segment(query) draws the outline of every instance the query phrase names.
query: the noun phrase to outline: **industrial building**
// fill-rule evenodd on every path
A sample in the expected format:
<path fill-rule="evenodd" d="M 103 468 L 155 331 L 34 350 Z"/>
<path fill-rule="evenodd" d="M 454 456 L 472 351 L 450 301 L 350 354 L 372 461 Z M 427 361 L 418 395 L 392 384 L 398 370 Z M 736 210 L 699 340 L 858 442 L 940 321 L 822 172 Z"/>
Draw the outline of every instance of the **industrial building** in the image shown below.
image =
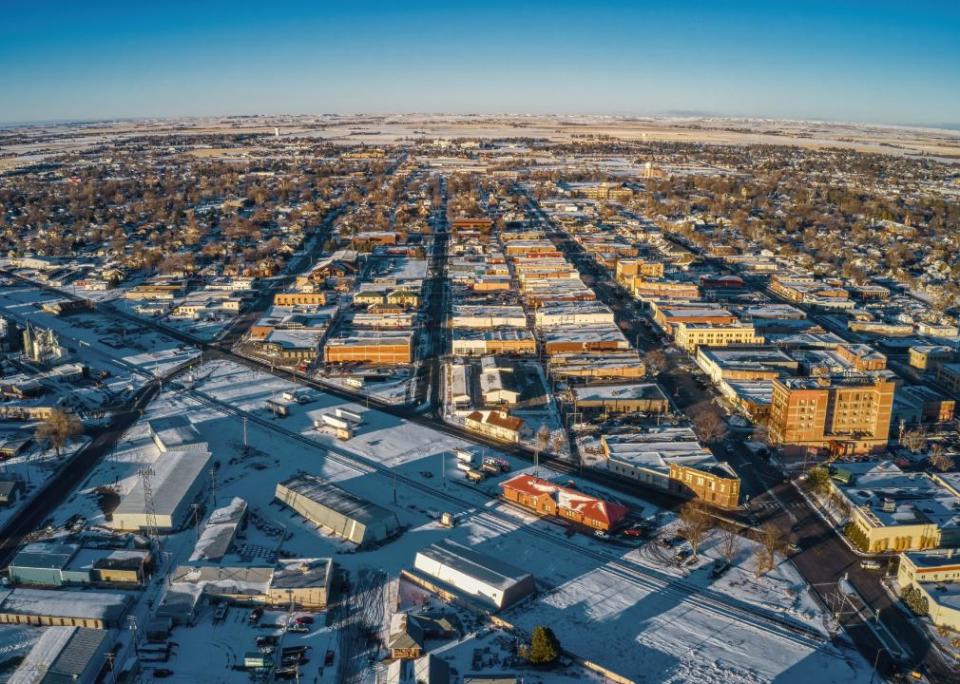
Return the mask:
<path fill-rule="evenodd" d="M 152 465 L 149 485 L 152 495 L 152 507 L 148 506 L 142 475 L 130 490 L 121 496 L 121 500 L 108 524 L 115 530 L 138 531 L 154 526 L 157 531 L 168 532 L 180 529 L 187 520 L 193 505 L 198 499 L 207 481 L 206 473 L 211 460 L 211 454 L 207 451 L 180 450 L 164 452 Z"/>
<path fill-rule="evenodd" d="M 150 552 L 142 549 L 84 548 L 79 545 L 54 542 L 34 542 L 24 546 L 13 558 L 7 570 L 11 584 L 44 587 L 57 587 L 73 585 L 108 584 L 139 585 L 145 581 L 151 558 Z"/>
<path fill-rule="evenodd" d="M 239 497 L 234 497 L 229 504 L 213 511 L 207 521 L 197 541 L 194 551 L 189 560 L 193 562 L 208 561 L 212 562 L 221 560 L 226 554 L 234 540 L 239 529 L 246 524 L 247 504 L 245 500 Z"/>
<path fill-rule="evenodd" d="M 46 629 L 8 680 L 8 684 L 94 684 L 107 664 L 107 654 L 114 641 L 113 634 L 105 630 L 58 626 Z"/>
<path fill-rule="evenodd" d="M 17 588 L 0 591 L 0 624 L 25 624 L 43 626 L 72 626 L 96 629 L 108 629 L 119 627 L 128 610 L 133 598 L 131 594 L 83 590 L 55 590 Z"/>
<path fill-rule="evenodd" d="M 207 445 L 202 440 L 196 429 L 186 416 L 176 415 L 148 421 L 148 430 L 151 438 L 159 450 L 163 453 L 174 450 L 203 452 L 207 452 Z"/>
<path fill-rule="evenodd" d="M 186 565 L 177 567 L 170 576 L 169 602 L 164 598 L 164 615 L 178 622 L 189 622 L 189 614 L 175 614 L 177 610 L 194 610 L 200 595 L 244 605 L 291 606 L 313 610 L 324 609 L 327 604 L 333 576 L 333 561 L 329 558 L 282 559 L 276 567 L 260 566 L 227 566 Z"/>
<path fill-rule="evenodd" d="M 436 582 L 441 590 L 451 590 L 456 596 L 462 596 L 498 610 L 513 604 L 534 592 L 536 587 L 533 575 L 501 561 L 474 551 L 466 546 L 449 540 L 443 540 L 417 552 L 414 564 L 415 571 L 432 582 Z"/>
<path fill-rule="evenodd" d="M 362 546 L 382 542 L 400 533 L 400 522 L 394 512 L 356 496 L 312 474 L 301 474 L 277 484 L 275 498 L 312 522 L 329 530 L 338 536 Z"/>

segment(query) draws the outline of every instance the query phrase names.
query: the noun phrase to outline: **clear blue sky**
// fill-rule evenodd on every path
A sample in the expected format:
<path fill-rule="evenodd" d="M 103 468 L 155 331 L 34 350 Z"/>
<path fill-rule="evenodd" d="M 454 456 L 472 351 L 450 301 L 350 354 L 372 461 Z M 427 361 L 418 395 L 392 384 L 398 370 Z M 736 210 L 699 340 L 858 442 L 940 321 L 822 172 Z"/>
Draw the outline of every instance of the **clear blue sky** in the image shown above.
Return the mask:
<path fill-rule="evenodd" d="M 123 2 L 0 0 L 0 121 L 259 113 L 379 112 L 491 112 L 633 114 L 698 111 L 722 114 L 906 123 L 960 123 L 960 1 L 930 2 L 723 2 L 643 2 L 457 2 L 391 3 L 359 0 L 338 2 L 127 0 Z"/>

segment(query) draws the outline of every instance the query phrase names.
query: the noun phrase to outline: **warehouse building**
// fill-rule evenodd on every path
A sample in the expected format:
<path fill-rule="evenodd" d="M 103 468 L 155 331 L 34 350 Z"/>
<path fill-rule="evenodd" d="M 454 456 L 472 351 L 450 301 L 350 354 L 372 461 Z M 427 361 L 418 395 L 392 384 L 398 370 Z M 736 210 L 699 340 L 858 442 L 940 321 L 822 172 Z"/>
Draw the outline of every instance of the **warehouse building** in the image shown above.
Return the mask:
<path fill-rule="evenodd" d="M 132 600 L 132 594 L 79 590 L 51 590 L 16 588 L 11 590 L 0 590 L 0 624 L 22 624 L 44 626 L 72 626 L 96 629 L 109 629 L 120 626 Z"/>
<path fill-rule="evenodd" d="M 114 641 L 113 634 L 103 630 L 74 627 L 51 627 L 46 629 L 8 680 L 8 684 L 59 684 L 69 682 L 73 684 L 92 684 L 97 681 L 101 672 L 107 663 L 107 654 Z"/>
<path fill-rule="evenodd" d="M 207 445 L 201 439 L 196 429 L 187 417 L 182 415 L 175 415 L 148 421 L 148 430 L 151 438 L 162 453 L 174 450 L 203 452 L 207 452 Z"/>
<path fill-rule="evenodd" d="M 454 593 L 480 602 L 497 610 L 507 607 L 533 593 L 536 589 L 533 575 L 499 560 L 474 551 L 466 546 L 449 540 L 443 540 L 418 552 L 413 566 L 418 573 L 439 584 L 441 589 L 452 589 Z"/>
<path fill-rule="evenodd" d="M 275 498 L 315 524 L 330 530 L 338 536 L 362 546 L 380 543 L 400 533 L 400 522 L 394 512 L 356 496 L 312 474 L 301 474 L 277 484 Z"/>
<path fill-rule="evenodd" d="M 173 606 L 181 605 L 190 610 L 195 609 L 196 601 L 193 597 L 202 596 L 244 605 L 293 606 L 305 609 L 316 610 L 326 608 L 333 575 L 333 561 L 329 558 L 313 558 L 309 559 L 282 559 L 276 567 L 256 566 L 217 566 L 191 565 L 179 566 L 171 575 L 169 595 L 173 598 Z M 181 618 L 178 622 L 188 621 Z"/>
<path fill-rule="evenodd" d="M 213 511 L 207 521 L 190 558 L 190 562 L 207 561 L 213 562 L 221 560 L 226 554 L 234 540 L 239 529 L 244 526 L 246 521 L 247 507 L 246 501 L 239 497 L 234 497 L 229 504 Z"/>
<path fill-rule="evenodd" d="M 11 584 L 44 587 L 57 587 L 71 585 L 87 585 L 96 583 L 137 585 L 144 582 L 151 559 L 149 551 L 138 549 L 84 548 L 78 545 L 53 542 L 35 542 L 26 545 L 17 553 L 7 568 Z"/>
<path fill-rule="evenodd" d="M 211 460 L 211 454 L 207 451 L 178 450 L 164 453 L 152 465 L 153 474 L 150 478 L 153 505 L 152 518 L 148 513 L 142 478 L 138 478 L 130 490 L 122 496 L 120 503 L 113 512 L 109 525 L 115 530 L 139 531 L 152 525 L 159 531 L 168 532 L 178 530 L 187 520 L 193 504 L 197 501 L 207 481 L 206 472 Z"/>

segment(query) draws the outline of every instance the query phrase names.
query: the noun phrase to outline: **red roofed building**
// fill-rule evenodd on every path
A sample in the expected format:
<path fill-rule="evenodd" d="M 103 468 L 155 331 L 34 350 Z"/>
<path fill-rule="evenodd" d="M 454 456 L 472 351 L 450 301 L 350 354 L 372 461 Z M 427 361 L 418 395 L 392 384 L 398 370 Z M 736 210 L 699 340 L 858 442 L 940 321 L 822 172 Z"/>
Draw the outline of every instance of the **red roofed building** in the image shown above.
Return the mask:
<path fill-rule="evenodd" d="M 625 506 L 593 497 L 568 487 L 564 487 L 530 475 L 521 474 L 501 483 L 504 498 L 539 514 L 563 517 L 592 528 L 607 531 L 615 527 L 628 514 L 629 509 Z"/>

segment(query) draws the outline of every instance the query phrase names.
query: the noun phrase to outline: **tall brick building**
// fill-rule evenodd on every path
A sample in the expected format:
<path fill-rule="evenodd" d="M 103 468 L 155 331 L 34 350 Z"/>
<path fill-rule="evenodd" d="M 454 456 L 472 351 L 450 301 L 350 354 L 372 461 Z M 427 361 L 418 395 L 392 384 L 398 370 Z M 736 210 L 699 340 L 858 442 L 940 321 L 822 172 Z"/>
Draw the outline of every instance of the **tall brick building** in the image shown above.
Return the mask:
<path fill-rule="evenodd" d="M 797 448 L 829 449 L 835 453 L 864 453 L 883 450 L 888 442 L 894 396 L 897 385 L 895 377 L 889 370 L 870 374 L 837 376 L 826 378 L 788 378 L 774 380 L 769 422 L 769 434 L 772 442 L 788 449 Z"/>

